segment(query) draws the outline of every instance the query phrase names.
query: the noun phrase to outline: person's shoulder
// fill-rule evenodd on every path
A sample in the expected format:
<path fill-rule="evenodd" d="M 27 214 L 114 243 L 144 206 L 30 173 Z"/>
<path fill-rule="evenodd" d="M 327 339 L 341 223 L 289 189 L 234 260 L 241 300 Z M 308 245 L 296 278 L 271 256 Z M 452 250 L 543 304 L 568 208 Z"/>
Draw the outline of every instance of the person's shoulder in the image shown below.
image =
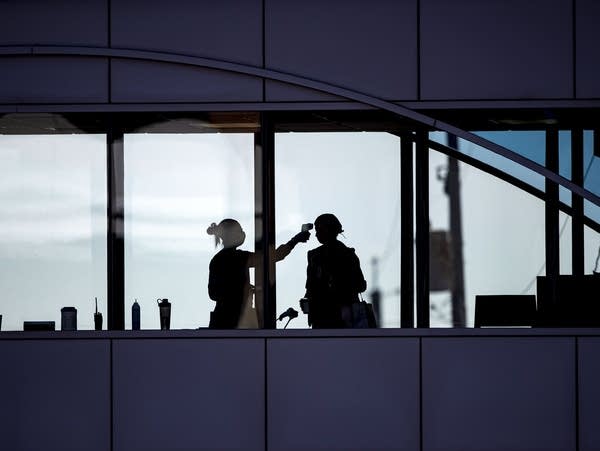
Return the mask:
<path fill-rule="evenodd" d="M 324 254 L 325 250 L 324 246 L 322 245 L 318 247 L 311 250 L 307 251 L 307 256 L 309 260 L 313 259 L 318 258 Z"/>
<path fill-rule="evenodd" d="M 316 255 L 324 253 L 326 250 L 326 246 L 322 244 L 322 245 L 308 251 L 307 253 L 311 255 Z"/>
<path fill-rule="evenodd" d="M 234 257 L 237 262 L 239 262 L 239 264 L 243 265 L 247 264 L 249 257 L 250 259 L 251 252 L 246 250 L 235 249 L 233 252 Z"/>
<path fill-rule="evenodd" d="M 220 264 L 220 263 L 223 259 L 223 257 L 222 250 L 221 250 L 215 254 L 211 259 L 209 264 L 209 268 L 212 268 Z"/>
<path fill-rule="evenodd" d="M 343 253 L 355 254 L 355 249 L 351 247 L 349 247 L 344 243 L 338 240 L 335 243 L 335 247 L 336 251 Z"/>
<path fill-rule="evenodd" d="M 251 256 L 252 252 L 246 250 L 242 250 L 236 249 L 235 251 L 235 255 L 242 260 L 246 261 L 250 256 Z"/>

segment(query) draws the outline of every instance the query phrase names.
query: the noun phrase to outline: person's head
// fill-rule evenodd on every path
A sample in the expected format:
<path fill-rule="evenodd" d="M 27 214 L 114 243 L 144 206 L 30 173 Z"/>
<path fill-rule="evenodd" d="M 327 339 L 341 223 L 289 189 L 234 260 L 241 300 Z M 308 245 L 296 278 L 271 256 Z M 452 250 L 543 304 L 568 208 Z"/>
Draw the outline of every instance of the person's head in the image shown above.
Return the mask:
<path fill-rule="evenodd" d="M 246 235 L 241 226 L 235 219 L 224 219 L 219 224 L 213 223 L 207 228 L 207 234 L 215 236 L 215 245 L 222 243 L 224 248 L 234 248 L 239 246 L 244 243 Z"/>
<path fill-rule="evenodd" d="M 315 232 L 316 236 L 319 242 L 323 244 L 336 240 L 338 234 L 342 233 L 343 231 L 342 225 L 335 215 L 328 213 L 319 216 L 314 220 Z"/>

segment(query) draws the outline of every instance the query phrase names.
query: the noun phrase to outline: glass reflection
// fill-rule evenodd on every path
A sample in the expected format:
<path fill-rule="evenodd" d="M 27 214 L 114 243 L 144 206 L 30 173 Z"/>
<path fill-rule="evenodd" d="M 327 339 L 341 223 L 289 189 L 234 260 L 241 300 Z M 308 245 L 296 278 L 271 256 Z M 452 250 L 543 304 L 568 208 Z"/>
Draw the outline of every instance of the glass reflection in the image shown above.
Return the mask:
<path fill-rule="evenodd" d="M 545 165 L 545 131 L 483 131 L 473 133 L 525 157 L 538 164 Z M 544 177 L 504 157 L 461 138 L 458 138 L 458 151 L 503 171 L 528 183 L 539 190 L 545 191 Z M 446 145 L 446 132 L 434 132 L 429 134 L 429 139 Z"/>
<path fill-rule="evenodd" d="M 0 284 L 3 298 L 0 304 L 0 312 L 3 316 L 2 330 L 22 330 L 24 321 L 54 321 L 56 329 L 60 330 L 60 309 L 69 305 L 77 308 L 77 329 L 94 329 L 94 298 L 98 297 L 98 309 L 106 315 L 106 135 L 73 135 L 0 135 L 0 267 Z"/>
<path fill-rule="evenodd" d="M 472 327 L 474 323 L 475 295 L 535 294 L 535 276 L 545 274 L 544 232 L 544 202 L 498 179 L 468 165 L 459 162 L 462 227 L 462 250 L 464 266 L 464 292 L 467 326 Z M 430 211 L 432 260 L 443 259 L 444 251 L 452 241 L 452 236 L 447 237 L 445 246 L 436 246 L 436 238 L 449 230 L 449 200 L 444 187 L 448 157 L 436 151 L 430 151 Z M 431 327 L 452 327 L 452 305 L 450 287 L 442 288 L 431 292 Z M 432 281 L 443 276 L 431 274 Z M 452 263 L 455 259 L 450 255 L 449 259 Z"/>

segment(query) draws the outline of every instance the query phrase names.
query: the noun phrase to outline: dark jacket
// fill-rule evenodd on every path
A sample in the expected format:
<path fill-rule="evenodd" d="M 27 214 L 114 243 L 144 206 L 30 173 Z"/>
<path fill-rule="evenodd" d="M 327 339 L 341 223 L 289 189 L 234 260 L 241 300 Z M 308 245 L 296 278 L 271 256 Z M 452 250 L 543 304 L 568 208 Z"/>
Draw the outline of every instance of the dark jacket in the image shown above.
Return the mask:
<path fill-rule="evenodd" d="M 353 248 L 349 248 L 339 241 L 335 240 L 308 252 L 308 261 L 306 287 L 306 296 L 309 300 L 309 321 L 314 328 L 338 328 L 345 327 L 342 318 L 342 307 L 359 301 L 358 293 L 366 291 L 366 282 L 360 267 L 360 262 Z"/>
<path fill-rule="evenodd" d="M 209 297 L 217 303 L 211 315 L 209 328 L 218 328 L 229 329 L 237 327 L 242 307 L 250 293 L 249 270 L 249 262 L 250 252 L 230 248 L 219 251 L 212 259 L 209 266 L 209 281 L 208 285 Z"/>

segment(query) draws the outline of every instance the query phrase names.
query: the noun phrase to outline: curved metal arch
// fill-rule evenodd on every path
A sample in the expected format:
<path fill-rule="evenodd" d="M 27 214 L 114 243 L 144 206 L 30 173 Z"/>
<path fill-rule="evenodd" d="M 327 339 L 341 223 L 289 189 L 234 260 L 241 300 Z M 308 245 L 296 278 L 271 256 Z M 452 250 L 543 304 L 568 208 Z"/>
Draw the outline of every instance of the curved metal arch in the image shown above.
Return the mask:
<path fill-rule="evenodd" d="M 73 46 L 40 46 L 23 45 L 0 47 L 0 56 L 85 56 L 132 59 L 171 63 L 226 71 L 274 80 L 307 88 L 338 96 L 389 112 L 431 128 L 453 134 L 523 166 L 566 188 L 571 192 L 587 200 L 600 207 L 600 197 L 575 184 L 569 180 L 526 158 L 506 148 L 474 134 L 405 107 L 379 98 L 320 81 L 275 70 L 209 58 L 172 53 L 120 48 Z"/>

